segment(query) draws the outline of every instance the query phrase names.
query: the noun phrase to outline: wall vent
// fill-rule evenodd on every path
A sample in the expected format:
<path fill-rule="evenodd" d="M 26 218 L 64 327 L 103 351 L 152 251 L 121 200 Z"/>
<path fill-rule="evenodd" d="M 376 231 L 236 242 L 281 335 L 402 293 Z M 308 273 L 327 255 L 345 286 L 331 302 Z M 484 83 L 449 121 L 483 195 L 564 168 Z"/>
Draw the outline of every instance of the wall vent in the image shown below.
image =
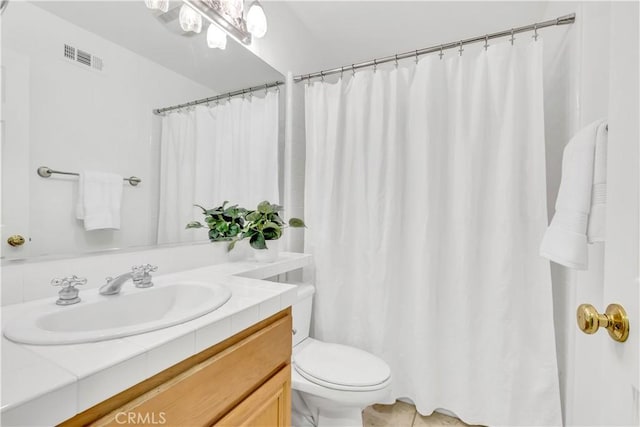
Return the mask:
<path fill-rule="evenodd" d="M 98 70 L 101 71 L 103 67 L 103 62 L 101 58 L 96 56 L 92 56 L 92 66 L 93 68 Z"/>
<path fill-rule="evenodd" d="M 73 60 L 75 60 L 76 49 L 73 47 L 69 45 L 65 44 L 64 47 L 64 57 Z"/>
<path fill-rule="evenodd" d="M 101 58 L 67 44 L 64 44 L 64 57 L 75 62 L 79 63 L 100 71 L 103 69 L 103 61 Z"/>
<path fill-rule="evenodd" d="M 77 50 L 77 61 L 85 65 L 90 66 L 91 66 L 91 54 L 88 53 L 81 50 Z"/>

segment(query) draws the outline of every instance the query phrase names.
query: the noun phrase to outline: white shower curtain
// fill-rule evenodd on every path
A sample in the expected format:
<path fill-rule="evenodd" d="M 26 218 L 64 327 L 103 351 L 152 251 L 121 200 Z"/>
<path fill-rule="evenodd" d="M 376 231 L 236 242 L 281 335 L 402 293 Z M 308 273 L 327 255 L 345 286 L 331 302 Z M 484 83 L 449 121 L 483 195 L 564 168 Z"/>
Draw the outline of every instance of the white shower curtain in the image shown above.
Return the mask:
<path fill-rule="evenodd" d="M 207 233 L 202 230 L 185 230 L 185 225 L 192 220 L 203 221 L 202 211 L 192 205 L 199 204 L 205 207 L 214 207 L 226 200 L 252 210 L 261 200 L 268 200 L 274 203 L 279 203 L 278 164 L 278 104 L 279 92 L 271 91 L 264 95 L 232 99 L 209 107 L 202 105 L 190 110 L 171 113 L 163 118 L 162 127 L 158 243 L 173 243 L 207 239 Z"/>
<path fill-rule="evenodd" d="M 469 423 L 508 426 L 550 426 L 562 423 L 554 335 L 549 262 L 538 256 L 538 247 L 547 223 L 545 177 L 542 68 L 542 41 L 520 46 L 501 43 L 480 51 L 442 60 L 436 55 L 396 68 L 361 71 L 334 84 L 316 81 L 306 88 L 306 133 L 307 153 L 305 194 L 306 250 L 314 255 L 317 292 L 314 309 L 314 333 L 319 339 L 358 346 L 379 355 L 392 366 L 394 398 L 411 398 L 422 415 L 439 408 L 450 410 Z"/>

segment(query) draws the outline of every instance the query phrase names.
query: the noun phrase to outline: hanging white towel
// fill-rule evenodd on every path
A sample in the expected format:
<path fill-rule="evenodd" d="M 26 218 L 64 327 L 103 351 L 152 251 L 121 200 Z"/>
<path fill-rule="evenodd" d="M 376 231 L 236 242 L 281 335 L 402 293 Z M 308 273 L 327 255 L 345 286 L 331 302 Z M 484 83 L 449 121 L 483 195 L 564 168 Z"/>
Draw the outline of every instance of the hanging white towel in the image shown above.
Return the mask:
<path fill-rule="evenodd" d="M 80 173 L 79 183 L 78 200 L 76 208 L 76 215 L 78 219 L 84 220 L 84 226 L 87 231 L 102 229 L 120 229 L 120 215 L 123 181 L 123 177 L 116 174 L 92 171 L 84 171 Z"/>
<path fill-rule="evenodd" d="M 597 129 L 595 146 L 594 173 L 593 184 L 591 198 L 591 206 L 588 223 L 587 238 L 589 243 L 604 242 L 605 238 L 605 219 L 607 192 L 606 176 L 608 133 L 606 125 L 600 125 Z"/>
<path fill-rule="evenodd" d="M 541 255 L 557 263 L 574 269 L 585 270 L 588 266 L 588 258 L 587 243 L 604 240 L 604 216 L 606 197 L 606 143 L 607 135 L 605 120 L 599 120 L 587 126 L 574 136 L 564 149 L 561 182 L 556 204 L 556 212 L 542 240 L 540 251 Z"/>

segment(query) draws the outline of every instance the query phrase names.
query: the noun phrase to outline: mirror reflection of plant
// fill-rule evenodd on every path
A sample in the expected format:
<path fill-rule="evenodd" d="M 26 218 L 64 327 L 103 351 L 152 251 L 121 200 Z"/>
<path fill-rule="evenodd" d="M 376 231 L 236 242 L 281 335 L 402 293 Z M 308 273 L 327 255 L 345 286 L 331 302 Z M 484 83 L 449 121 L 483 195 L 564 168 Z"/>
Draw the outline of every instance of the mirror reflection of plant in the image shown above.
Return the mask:
<path fill-rule="evenodd" d="M 246 222 L 241 235 L 231 241 L 228 246 L 228 250 L 232 250 L 238 240 L 249 238 L 250 246 L 256 249 L 268 249 L 266 242 L 276 240 L 280 238 L 282 234 L 282 230 L 287 227 L 284 220 L 280 217 L 279 213 L 283 210 L 283 207 L 266 201 L 259 203 L 256 210 L 248 211 L 245 216 Z M 288 222 L 288 227 L 301 228 L 306 227 L 304 220 L 297 218 L 291 218 Z"/>
<path fill-rule="evenodd" d="M 199 205 L 193 205 L 202 209 L 206 225 L 209 229 L 208 236 L 211 241 L 232 241 L 238 237 L 242 231 L 245 224 L 245 217 L 247 210 L 236 205 L 226 207 L 228 201 L 224 201 L 222 205 L 211 209 L 206 209 Z M 201 228 L 206 226 L 198 221 L 192 221 L 187 224 L 186 229 Z"/>

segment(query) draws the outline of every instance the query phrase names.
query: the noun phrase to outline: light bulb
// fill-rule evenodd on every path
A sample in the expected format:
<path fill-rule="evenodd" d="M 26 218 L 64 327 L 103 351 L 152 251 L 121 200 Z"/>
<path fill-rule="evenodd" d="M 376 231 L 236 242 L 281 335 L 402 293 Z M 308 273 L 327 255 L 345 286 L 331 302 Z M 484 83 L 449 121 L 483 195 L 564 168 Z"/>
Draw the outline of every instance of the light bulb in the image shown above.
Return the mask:
<path fill-rule="evenodd" d="M 214 24 L 210 24 L 207 31 L 207 43 L 209 48 L 218 48 L 223 50 L 226 49 L 227 40 L 227 36 L 225 32 L 216 25 Z"/>
<path fill-rule="evenodd" d="M 202 18 L 200 14 L 190 7 L 185 4 L 181 6 L 179 14 L 179 20 L 182 30 L 186 32 L 191 31 L 196 33 L 200 33 L 202 28 Z"/>
<path fill-rule="evenodd" d="M 145 0 L 145 5 L 146 3 L 147 8 L 154 10 L 159 10 L 165 13 L 168 12 L 169 6 L 169 0 Z"/>
<path fill-rule="evenodd" d="M 248 11 L 247 16 L 247 29 L 254 37 L 258 38 L 262 38 L 266 34 L 267 30 L 267 23 L 266 16 L 262 7 L 256 0 L 251 5 Z"/>

